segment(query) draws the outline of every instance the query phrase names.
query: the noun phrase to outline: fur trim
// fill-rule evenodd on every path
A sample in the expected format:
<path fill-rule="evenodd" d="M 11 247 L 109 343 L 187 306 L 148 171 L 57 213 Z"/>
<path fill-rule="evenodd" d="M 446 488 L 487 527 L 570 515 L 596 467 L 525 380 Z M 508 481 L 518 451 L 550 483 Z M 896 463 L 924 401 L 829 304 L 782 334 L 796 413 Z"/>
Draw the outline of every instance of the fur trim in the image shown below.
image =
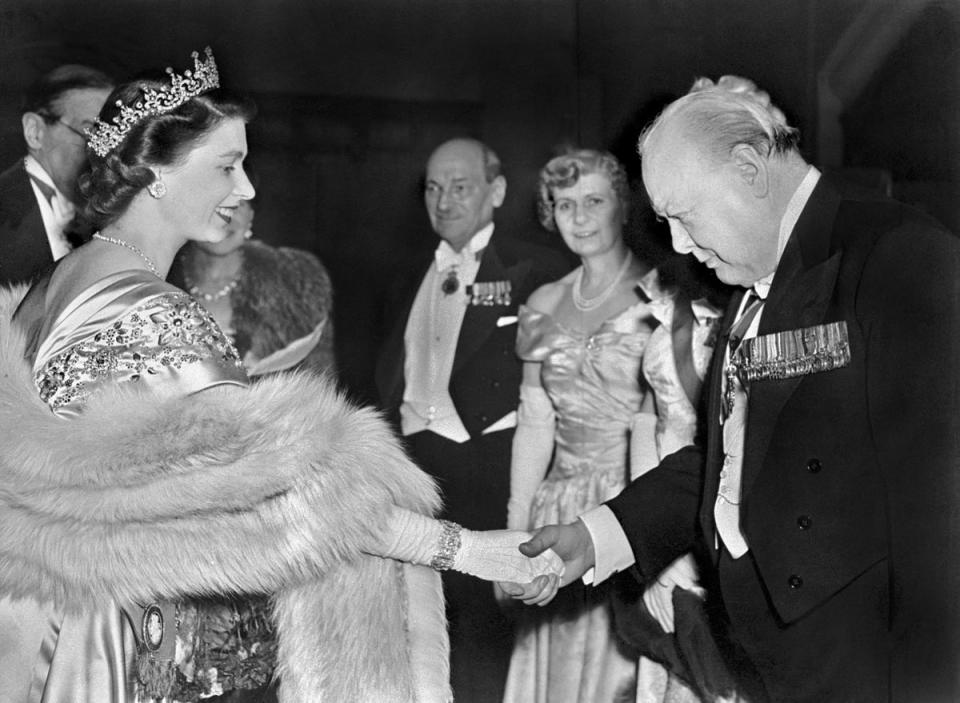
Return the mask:
<path fill-rule="evenodd" d="M 0 291 L 0 512 L 0 594 L 53 600 L 66 608 L 81 609 L 113 598 L 120 602 L 221 593 L 275 593 L 284 701 L 412 701 L 421 684 L 412 670 L 410 648 L 397 645 L 407 640 L 408 591 L 403 569 L 395 562 L 365 554 L 375 545 L 393 504 L 431 514 L 439 504 L 433 481 L 410 462 L 381 418 L 369 409 L 353 407 L 323 378 L 309 374 L 264 378 L 249 388 L 223 387 L 175 400 L 160 400 L 129 383 L 93 395 L 80 418 L 60 420 L 40 401 L 24 358 L 24 335 L 9 319 L 23 291 Z M 446 646 L 441 646 L 429 665 L 445 672 Z M 451 696 L 445 682 L 430 695 L 445 701 Z M 428 573 L 438 590 L 440 578 Z"/>
<path fill-rule="evenodd" d="M 257 358 L 264 358 L 293 341 L 308 334 L 320 323 L 327 320 L 321 344 L 327 367 L 332 365 L 333 343 L 333 291 L 327 271 L 315 256 L 306 251 L 283 247 L 273 247 L 252 239 L 243 245 L 243 261 L 238 286 L 231 296 L 233 324 L 241 354 L 245 354 L 248 348 Z"/>

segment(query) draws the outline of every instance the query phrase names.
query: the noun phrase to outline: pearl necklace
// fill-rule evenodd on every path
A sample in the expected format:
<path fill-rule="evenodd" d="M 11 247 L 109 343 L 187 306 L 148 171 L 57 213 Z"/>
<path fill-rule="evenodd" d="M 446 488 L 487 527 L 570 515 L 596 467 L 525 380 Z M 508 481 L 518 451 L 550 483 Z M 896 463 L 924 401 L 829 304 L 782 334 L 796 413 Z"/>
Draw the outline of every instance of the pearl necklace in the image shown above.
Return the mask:
<path fill-rule="evenodd" d="M 228 296 L 238 287 L 243 266 L 243 249 L 241 248 L 236 251 L 240 258 L 240 263 L 232 279 L 217 290 L 213 292 L 204 292 L 197 283 L 187 271 L 190 267 L 186 250 L 181 250 L 179 257 L 181 262 L 184 282 L 188 293 L 195 298 L 199 298 L 206 302 L 214 302 Z"/>
<path fill-rule="evenodd" d="M 217 291 L 210 293 L 202 291 L 196 284 L 192 283 L 185 274 L 185 282 L 188 287 L 188 293 L 195 298 L 201 298 L 205 302 L 213 302 L 219 300 L 233 292 L 237 287 L 239 282 L 239 278 L 234 278 Z"/>
<path fill-rule="evenodd" d="M 610 284 L 596 296 L 592 298 L 587 298 L 582 295 L 583 275 L 584 270 L 582 266 L 578 271 L 573 284 L 572 297 L 574 305 L 578 310 L 586 312 L 597 308 L 601 305 L 611 296 L 617 285 L 623 277 L 631 264 L 633 257 L 632 252 L 628 251 L 627 255 L 624 260 L 618 272 Z"/>
<path fill-rule="evenodd" d="M 144 254 L 139 248 L 121 239 L 105 236 L 98 232 L 92 235 L 92 239 L 97 239 L 106 242 L 129 249 L 139 256 L 145 263 L 150 272 L 162 280 L 163 278 L 158 269 L 151 259 Z"/>

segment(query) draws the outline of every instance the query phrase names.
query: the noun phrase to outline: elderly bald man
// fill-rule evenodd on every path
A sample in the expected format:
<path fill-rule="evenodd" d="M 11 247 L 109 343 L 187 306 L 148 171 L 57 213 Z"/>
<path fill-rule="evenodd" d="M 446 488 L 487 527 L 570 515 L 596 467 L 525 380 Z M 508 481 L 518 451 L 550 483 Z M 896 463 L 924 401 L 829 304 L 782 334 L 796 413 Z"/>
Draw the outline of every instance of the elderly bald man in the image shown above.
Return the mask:
<path fill-rule="evenodd" d="M 716 83 L 702 78 L 687 95 L 670 104 L 640 139 L 644 182 L 654 209 L 669 222 L 675 249 L 695 255 L 723 281 L 740 287 L 728 310 L 712 368 L 704 448 L 688 447 L 669 457 L 606 504 L 571 525 L 546 527 L 521 549 L 530 555 L 550 546 L 566 560 L 565 583 L 594 567 L 594 582 L 633 564 L 648 579 L 688 549 L 703 548 L 731 636 L 760 680 L 741 679 L 748 701 L 805 702 L 849 701 L 938 703 L 957 700 L 957 583 L 958 367 L 960 360 L 960 241 L 928 217 L 896 202 L 856 193 L 805 162 L 797 147 L 798 135 L 762 91 L 745 79 L 725 77 Z M 543 596 L 515 589 L 522 598 Z"/>

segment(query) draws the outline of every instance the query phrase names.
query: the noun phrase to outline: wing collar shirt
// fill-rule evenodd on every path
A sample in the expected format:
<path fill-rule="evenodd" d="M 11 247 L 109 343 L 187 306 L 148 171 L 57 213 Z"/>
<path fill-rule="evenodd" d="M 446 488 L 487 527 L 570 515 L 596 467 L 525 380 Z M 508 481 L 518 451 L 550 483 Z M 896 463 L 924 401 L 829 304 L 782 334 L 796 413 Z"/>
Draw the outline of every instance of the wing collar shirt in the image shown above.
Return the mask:
<path fill-rule="evenodd" d="M 742 450 L 746 425 L 746 394 L 739 384 L 732 412 L 724 424 L 724 462 L 715 512 L 719 538 L 735 558 L 743 555 L 749 548 L 739 528 L 740 481 L 742 466 Z M 580 516 L 591 535 L 595 550 L 595 568 L 588 571 L 582 579 L 587 583 L 600 583 L 614 573 L 626 569 L 634 563 L 634 556 L 626 536 L 612 512 L 607 506 L 601 505 Z M 779 229 L 777 258 L 778 262 L 794 228 L 821 175 L 815 167 L 811 166 L 786 207 Z M 754 283 L 753 292 L 762 300 L 766 300 L 776 272 Z M 763 310 L 762 306 L 744 334 L 744 339 L 756 336 Z M 749 295 L 744 297 L 736 319 L 743 315 Z"/>
<path fill-rule="evenodd" d="M 404 436 L 427 430 L 459 444 L 471 438 L 457 412 L 449 393 L 449 384 L 460 331 L 469 301 L 465 288 L 473 284 L 480 266 L 480 258 L 494 231 L 494 224 L 490 223 L 476 233 L 458 253 L 445 241 L 441 241 L 435 252 L 433 265 L 429 267 L 414 300 L 405 331 L 404 398 L 400 410 L 402 432 Z M 456 290 L 448 293 L 443 290 L 444 280 L 456 277 Z"/>
<path fill-rule="evenodd" d="M 64 228 L 74 216 L 75 208 L 72 202 L 59 192 L 50 177 L 40 164 L 31 154 L 24 158 L 24 165 L 37 201 L 53 259 L 58 260 L 70 252 L 72 248 L 64 233 Z"/>

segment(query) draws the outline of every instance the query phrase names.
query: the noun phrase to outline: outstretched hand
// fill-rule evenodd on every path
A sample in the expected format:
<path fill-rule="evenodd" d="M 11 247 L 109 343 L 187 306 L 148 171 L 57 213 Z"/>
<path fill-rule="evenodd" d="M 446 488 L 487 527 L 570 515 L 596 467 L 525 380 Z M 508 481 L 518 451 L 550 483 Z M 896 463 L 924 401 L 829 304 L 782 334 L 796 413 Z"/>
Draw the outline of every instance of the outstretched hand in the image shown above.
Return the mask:
<path fill-rule="evenodd" d="M 551 549 L 563 560 L 564 568 L 562 575 L 559 579 L 553 576 L 538 578 L 527 584 L 509 583 L 500 582 L 500 587 L 505 593 L 528 604 L 545 605 L 553 599 L 559 587 L 565 586 L 581 576 L 590 568 L 594 566 L 595 557 L 593 543 L 589 532 L 584 524 L 579 521 L 566 525 L 550 525 L 539 529 L 531 539 L 518 546 L 523 555 L 533 558 Z"/>
<path fill-rule="evenodd" d="M 527 532 L 514 530 L 499 530 L 483 531 L 461 530 L 461 546 L 454 558 L 453 569 L 490 581 L 501 582 L 531 583 L 541 576 L 551 576 L 557 580 L 564 568 L 562 560 L 553 552 L 546 550 L 541 554 L 530 557 L 526 556 L 519 551 L 518 546 L 530 537 Z"/>

